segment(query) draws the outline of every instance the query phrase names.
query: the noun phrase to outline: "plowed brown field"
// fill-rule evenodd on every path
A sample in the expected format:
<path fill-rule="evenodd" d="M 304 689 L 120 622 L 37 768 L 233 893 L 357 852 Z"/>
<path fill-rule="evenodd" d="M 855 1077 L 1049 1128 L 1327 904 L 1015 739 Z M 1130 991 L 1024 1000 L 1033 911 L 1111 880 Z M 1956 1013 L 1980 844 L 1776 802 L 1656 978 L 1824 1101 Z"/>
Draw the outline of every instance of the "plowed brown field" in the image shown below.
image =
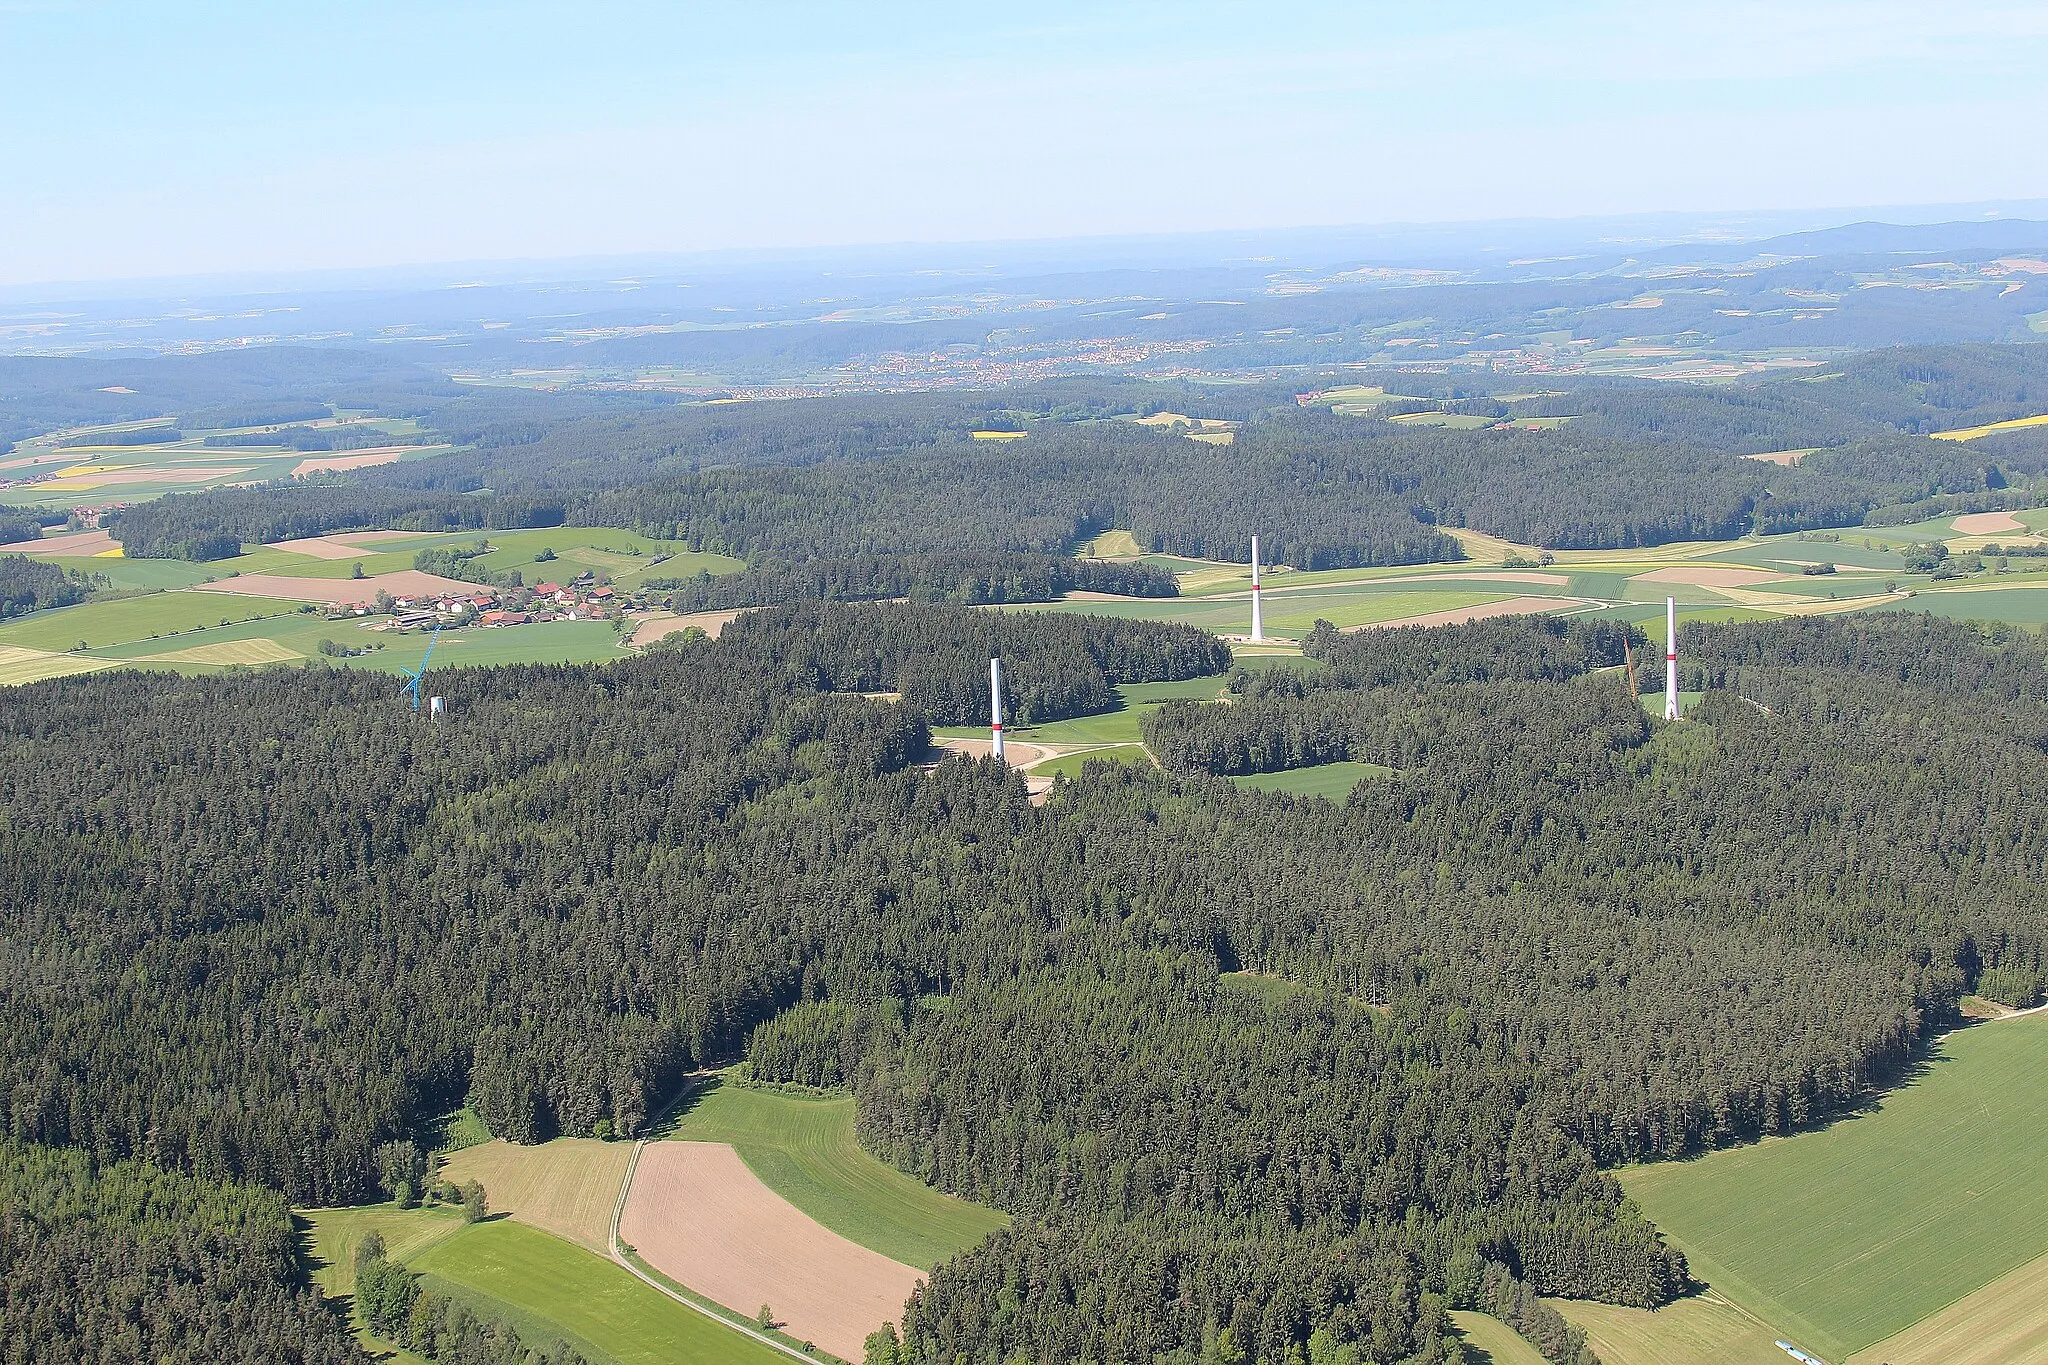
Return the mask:
<path fill-rule="evenodd" d="M 896 1320 L 923 1272 L 886 1258 L 824 1228 L 764 1185 L 729 1145 L 715 1143 L 652 1142 L 643 1149 L 620 1223 L 620 1236 L 650 1264 L 686 1287 L 724 1306 L 750 1315 L 766 1303 L 782 1331 L 848 1360 L 861 1360 L 866 1336 L 883 1323 Z"/>

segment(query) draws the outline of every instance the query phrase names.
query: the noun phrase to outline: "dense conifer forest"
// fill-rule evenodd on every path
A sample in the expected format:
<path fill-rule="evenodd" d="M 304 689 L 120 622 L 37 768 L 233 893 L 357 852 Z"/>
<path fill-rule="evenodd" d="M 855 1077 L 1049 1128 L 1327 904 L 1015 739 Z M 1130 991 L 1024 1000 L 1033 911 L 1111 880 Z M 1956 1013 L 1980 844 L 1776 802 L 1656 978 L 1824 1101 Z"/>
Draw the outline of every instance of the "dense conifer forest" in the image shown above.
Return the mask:
<path fill-rule="evenodd" d="M 10 908 L 0 928 L 0 1118 L 28 1161 L 171 1173 L 137 1178 L 254 1183 L 309 1205 L 380 1197 L 380 1149 L 464 1099 L 503 1137 L 638 1132 L 688 1068 L 747 1054 L 764 1077 L 850 1085 L 868 1147 L 933 1184 L 1010 1210 L 1011 1228 L 936 1271 L 888 1348 L 901 1361 L 1242 1359 L 1276 1365 L 1456 1360 L 1444 1312 L 1472 1305 L 1508 1314 L 1558 1362 L 1587 1358 L 1535 1293 L 1656 1306 L 1687 1288 L 1686 1269 L 1601 1168 L 1789 1130 L 1863 1101 L 1978 984 L 2039 987 L 2048 937 L 2033 891 L 2043 878 L 2042 644 L 1910 616 L 1694 628 L 1687 649 L 1706 699 L 1686 724 L 1652 723 L 1616 668 L 1619 632 L 1543 621 L 1314 638 L 1325 672 L 1240 678 L 1230 705 L 1164 707 L 1151 735 L 1172 773 L 1098 766 L 1033 807 L 1017 777 L 988 762 L 927 762 L 927 721 L 974 715 L 992 641 L 1056 710 L 1108 680 L 1190 676 L 1229 666 L 1221 646 L 1176 628 L 945 607 L 792 604 L 613 666 L 449 669 L 439 724 L 397 705 L 384 681 L 344 671 L 192 679 L 117 672 L 56 680 L 0 695 L 1 856 Z M 1238 790 L 1205 772 L 1301 761 L 1295 731 L 1394 769 L 1339 804 Z M 168 1298 L 184 1342 L 202 1340 L 210 1309 Z M 300 1302 L 259 1256 L 248 1270 L 281 1306 Z"/>
<path fill-rule="evenodd" d="M 16 554 L 0 555 L 0 617 L 9 617 L 45 608 L 67 606 L 86 600 L 94 590 L 95 582 L 83 575 L 55 565 Z"/>
<path fill-rule="evenodd" d="M 112 530 L 135 557 L 222 558 L 237 545 L 361 526 L 430 530 L 581 524 L 617 526 L 778 567 L 778 591 L 794 590 L 808 560 L 1002 552 L 1064 556 L 1101 529 L 1127 529 L 1150 551 L 1243 561 L 1247 526 L 1259 525 L 1278 561 L 1309 569 L 1453 559 L 1462 553 L 1441 528 L 1467 528 L 1547 548 L 1609 548 L 1870 523 L 1898 524 L 1938 513 L 2032 505 L 2031 483 L 2048 471 L 2048 438 L 2019 433 L 1970 444 L 1929 440 L 1926 433 L 2038 412 L 2048 398 L 2048 348 L 2024 346 L 1905 347 L 1846 359 L 1827 371 L 1727 388 L 1589 381 L 1532 397 L 1501 397 L 1439 376 L 1371 375 L 1407 397 L 1360 415 L 1269 384 L 1222 392 L 1129 382 L 1073 383 L 975 396 L 908 394 L 704 407 L 661 396 L 445 391 L 421 373 L 369 371 L 331 380 L 386 415 L 415 416 L 460 450 L 437 458 L 362 471 L 342 481 L 175 495 L 122 512 Z M 1112 419 L 1170 408 L 1241 423 L 1228 448 Z M 1405 425 L 1391 419 L 1435 410 L 1499 418 L 1503 425 L 1477 432 Z M 1795 466 L 1764 465 L 1744 455 L 1811 448 Z M 1021 441 L 976 442 L 971 433 L 990 426 L 1027 433 Z M 1556 429 L 1526 430 L 1522 417 L 1570 419 Z"/>
<path fill-rule="evenodd" d="M 128 1160 L 97 1166 L 85 1150 L 56 1150 L 0 1140 L 0 1357 L 13 1365 L 90 1365 L 105 1361 L 147 1361 L 154 1365 L 362 1365 L 365 1360 L 343 1320 L 328 1309 L 299 1273 L 293 1217 L 283 1196 L 273 1191 L 205 1180 Z"/>
<path fill-rule="evenodd" d="M 742 608 L 805 600 L 874 601 L 901 598 L 921 602 L 948 602 L 965 605 L 1048 602 L 1074 590 L 1140 597 L 1177 597 L 1179 583 L 1171 574 L 1144 564 L 1077 559 L 1068 556 L 960 553 L 918 556 L 869 555 L 760 566 L 735 574 L 676 580 L 652 576 L 642 580 L 649 588 L 668 592 L 667 606 L 680 612 Z"/>

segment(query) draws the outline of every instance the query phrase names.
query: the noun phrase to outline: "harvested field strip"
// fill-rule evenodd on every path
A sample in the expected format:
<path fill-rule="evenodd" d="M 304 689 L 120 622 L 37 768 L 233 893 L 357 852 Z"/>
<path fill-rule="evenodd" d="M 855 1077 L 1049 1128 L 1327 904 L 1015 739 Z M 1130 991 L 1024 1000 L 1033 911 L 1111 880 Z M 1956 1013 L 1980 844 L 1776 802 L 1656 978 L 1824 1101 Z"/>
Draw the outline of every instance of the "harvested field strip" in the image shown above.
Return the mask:
<path fill-rule="evenodd" d="M 1703 1295 L 1680 1300 L 1654 1311 L 1589 1302 L 1561 1300 L 1546 1301 L 1587 1334 L 1589 1342 L 1604 1365 L 1789 1365 L 1790 1359 L 1775 1346 L 1776 1334 L 1734 1307 Z"/>
<path fill-rule="evenodd" d="M 643 1148 L 620 1223 L 620 1235 L 646 1262 L 688 1288 L 740 1313 L 767 1303 L 781 1330 L 850 1361 L 862 1358 L 864 1338 L 883 1322 L 895 1320 L 924 1273 L 861 1246 L 821 1226 L 761 1182 L 728 1144 L 663 1140 Z"/>
<path fill-rule="evenodd" d="M 1146 553 L 1129 530 L 1111 530 L 1100 533 L 1081 551 L 1081 557 L 1096 558 L 1134 558 Z"/>
<path fill-rule="evenodd" d="M 1264 623 L 1269 631 L 1296 638 L 1306 636 L 1318 619 L 1328 620 L 1341 629 L 1389 623 L 1437 624 L 1436 616 L 1507 603 L 1506 612 L 1547 611 L 1573 604 L 1573 599 L 1558 597 L 1506 597 L 1501 591 L 1435 591 L 1406 589 L 1382 593 L 1306 593 L 1275 599 L 1267 604 Z M 1475 619 L 1469 616 L 1451 615 L 1448 620 Z M 1481 614 L 1502 614 L 1488 610 Z"/>
<path fill-rule="evenodd" d="M 1974 427 L 1931 433 L 1933 439 L 1948 441 L 1968 441 L 1996 433 L 2048 425 L 2048 413 L 2034 416 L 1992 423 Z"/>
<path fill-rule="evenodd" d="M 1909 1329 L 1853 1357 L 1848 1365 L 2007 1365 L 2011 1362 L 2048 1360 L 2048 1256 L 2015 1270 Z"/>
<path fill-rule="evenodd" d="M 1260 586 L 1269 603 L 1284 595 L 1351 587 L 1396 588 L 1425 585 L 1427 590 L 1470 589 L 1499 585 L 1567 587 L 1573 579 L 1571 575 L 1536 571 L 1461 569 L 1434 573 L 1352 578 L 1334 577 L 1324 581 L 1319 574 L 1313 581 L 1301 581 L 1310 576 L 1287 576 L 1276 581 L 1269 578 Z M 1251 596 L 1247 578 L 1243 585 L 1231 590 L 1200 594 L 1208 600 L 1247 600 Z"/>
<path fill-rule="evenodd" d="M 14 542 L 0 546 L 0 552 L 69 557 L 90 557 L 121 549 L 106 530 L 85 530 L 48 536 L 35 540 Z"/>
<path fill-rule="evenodd" d="M 299 652 L 270 639 L 258 638 L 238 641 L 225 641 L 172 652 L 140 656 L 152 662 L 234 665 L 258 665 L 296 661 L 306 657 Z"/>
<path fill-rule="evenodd" d="M 732 1144 L 749 1167 L 773 1191 L 829 1230 L 897 1262 L 925 1269 L 981 1241 L 1007 1220 L 998 1212 L 941 1193 L 883 1163 L 860 1147 L 854 1133 L 854 1107 L 852 1098 L 810 1099 L 713 1083 L 696 1093 L 675 1121 L 671 1135 L 681 1139 Z"/>
<path fill-rule="evenodd" d="M 511 1220 L 480 1223 L 432 1246 L 409 1262 L 411 1268 L 510 1306 L 552 1325 L 623 1365 L 784 1365 L 787 1358 L 672 1300 L 617 1265 L 569 1243 Z"/>
<path fill-rule="evenodd" d="M 1723 587 L 1714 591 L 1741 605 L 1759 608 L 1779 614 L 1797 616 L 1841 613 L 1903 601 L 1901 597 L 1882 593 L 1841 599 L 1816 598 L 1806 597 L 1790 590 L 1771 592 L 1745 588 Z"/>
<path fill-rule="evenodd" d="M 0 644 L 0 686 L 19 685 L 113 667 L 112 663 L 74 654 L 64 654 Z"/>
<path fill-rule="evenodd" d="M 1782 580 L 1790 575 L 1747 567 L 1698 564 L 1666 567 L 1635 575 L 1632 581 L 1639 583 L 1721 587 L 1727 586 L 1744 587 Z"/>
<path fill-rule="evenodd" d="M 498 1139 L 469 1146 L 448 1156 L 444 1169 L 445 1178 L 458 1182 L 476 1180 L 484 1186 L 492 1209 L 603 1254 L 608 1254 L 611 1215 L 631 1157 L 632 1143 L 560 1138 L 537 1146 L 517 1146 Z"/>
<path fill-rule="evenodd" d="M 333 536 L 319 536 L 274 542 L 268 548 L 285 551 L 327 561 L 347 561 L 363 558 L 366 551 L 346 543 L 342 538 Z"/>
<path fill-rule="evenodd" d="M 1541 1353 L 1505 1323 L 1486 1314 L 1462 1311 L 1451 1314 L 1453 1324 L 1468 1349 L 1468 1353 L 1487 1365 L 1549 1365 Z"/>
<path fill-rule="evenodd" d="M 645 620 L 636 627 L 629 642 L 636 646 L 644 646 L 666 637 L 694 628 L 702 631 L 711 638 L 717 638 L 725 626 L 738 616 L 739 610 L 730 610 L 671 615 L 660 615 Z"/>
<path fill-rule="evenodd" d="M 2048 1125 L 2048 1016 L 2036 1015 L 1965 1028 L 1940 1040 L 1909 1083 L 1886 1096 L 1876 1110 L 1811 1133 L 1714 1153 L 1694 1161 L 1624 1169 L 1618 1177 L 1645 1212 L 1690 1259 L 1695 1276 L 1796 1343 L 1831 1359 L 1883 1341 L 2048 1252 L 2048 1153 L 2036 1136 Z"/>

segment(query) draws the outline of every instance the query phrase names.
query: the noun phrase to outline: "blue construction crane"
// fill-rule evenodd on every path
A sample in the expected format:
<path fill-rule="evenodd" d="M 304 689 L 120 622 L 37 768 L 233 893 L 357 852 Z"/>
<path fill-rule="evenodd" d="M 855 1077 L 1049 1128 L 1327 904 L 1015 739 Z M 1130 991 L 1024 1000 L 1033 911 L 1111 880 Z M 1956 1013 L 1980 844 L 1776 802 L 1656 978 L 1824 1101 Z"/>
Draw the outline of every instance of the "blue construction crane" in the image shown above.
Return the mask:
<path fill-rule="evenodd" d="M 401 671 L 409 680 L 403 691 L 410 696 L 412 709 L 417 713 L 420 703 L 420 684 L 422 676 L 425 672 L 443 626 L 437 625 L 421 663 L 417 670 L 409 670 L 401 667 Z"/>

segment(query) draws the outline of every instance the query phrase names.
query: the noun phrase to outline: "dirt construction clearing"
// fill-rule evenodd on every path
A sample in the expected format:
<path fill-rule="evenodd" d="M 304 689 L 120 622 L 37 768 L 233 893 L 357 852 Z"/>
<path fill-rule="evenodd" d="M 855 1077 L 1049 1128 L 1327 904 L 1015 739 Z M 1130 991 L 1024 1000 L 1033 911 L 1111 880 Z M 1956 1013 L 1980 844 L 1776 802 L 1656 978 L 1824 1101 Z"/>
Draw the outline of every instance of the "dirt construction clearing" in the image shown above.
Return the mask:
<path fill-rule="evenodd" d="M 651 1265 L 681 1284 L 730 1309 L 750 1315 L 766 1303 L 782 1331 L 848 1360 L 862 1360 L 866 1336 L 886 1321 L 895 1321 L 923 1272 L 881 1256 L 821 1226 L 764 1185 L 731 1147 L 722 1143 L 653 1142 L 643 1149 L 620 1222 L 620 1237 Z"/>

